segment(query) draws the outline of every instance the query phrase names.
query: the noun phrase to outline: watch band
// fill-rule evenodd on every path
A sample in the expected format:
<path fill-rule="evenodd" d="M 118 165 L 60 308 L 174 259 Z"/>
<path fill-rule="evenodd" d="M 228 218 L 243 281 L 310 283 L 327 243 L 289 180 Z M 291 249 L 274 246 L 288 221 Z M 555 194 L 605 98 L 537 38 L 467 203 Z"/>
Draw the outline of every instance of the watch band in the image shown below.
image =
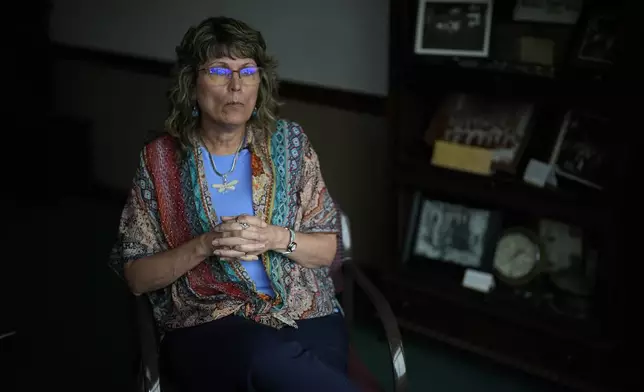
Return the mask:
<path fill-rule="evenodd" d="M 289 231 L 289 243 L 286 248 L 286 251 L 282 252 L 283 254 L 287 254 L 291 253 L 296 250 L 297 244 L 295 241 L 295 231 L 289 228 L 284 228 Z"/>

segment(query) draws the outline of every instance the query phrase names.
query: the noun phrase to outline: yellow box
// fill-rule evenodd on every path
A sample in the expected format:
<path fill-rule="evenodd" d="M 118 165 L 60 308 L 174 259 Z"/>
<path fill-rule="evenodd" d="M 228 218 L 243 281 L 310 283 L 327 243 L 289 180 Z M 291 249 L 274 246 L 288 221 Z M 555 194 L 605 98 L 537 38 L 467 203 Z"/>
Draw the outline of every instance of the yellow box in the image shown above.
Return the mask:
<path fill-rule="evenodd" d="M 441 140 L 436 140 L 434 144 L 432 159 L 432 164 L 438 166 L 461 171 L 469 172 L 482 175 L 493 175 L 492 169 L 493 151 L 482 147 L 471 146 L 448 142 Z"/>

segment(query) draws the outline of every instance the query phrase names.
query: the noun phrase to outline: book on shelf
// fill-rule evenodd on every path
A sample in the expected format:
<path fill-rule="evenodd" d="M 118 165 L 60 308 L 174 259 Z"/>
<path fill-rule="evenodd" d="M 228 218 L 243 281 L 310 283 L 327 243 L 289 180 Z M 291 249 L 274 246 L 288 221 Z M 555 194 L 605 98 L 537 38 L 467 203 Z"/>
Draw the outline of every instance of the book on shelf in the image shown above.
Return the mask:
<path fill-rule="evenodd" d="M 503 101 L 484 96 L 457 93 L 449 95 L 443 103 L 432 120 L 425 134 L 425 141 L 433 148 L 432 165 L 488 176 L 498 172 L 515 173 L 523 152 L 529 140 L 534 106 L 532 103 L 526 102 Z"/>

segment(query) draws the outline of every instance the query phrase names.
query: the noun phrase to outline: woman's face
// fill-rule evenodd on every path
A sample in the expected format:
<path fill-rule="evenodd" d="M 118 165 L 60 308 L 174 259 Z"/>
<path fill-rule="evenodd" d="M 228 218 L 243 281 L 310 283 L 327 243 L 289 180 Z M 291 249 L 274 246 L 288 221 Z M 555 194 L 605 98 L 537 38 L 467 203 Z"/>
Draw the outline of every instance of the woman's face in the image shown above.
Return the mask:
<path fill-rule="evenodd" d="M 255 107 L 259 88 L 259 81 L 260 77 L 256 62 L 249 58 L 233 59 L 225 57 L 216 59 L 206 64 L 198 74 L 196 86 L 196 97 L 202 118 L 202 122 L 220 124 L 230 126 L 244 125 L 250 118 Z"/>

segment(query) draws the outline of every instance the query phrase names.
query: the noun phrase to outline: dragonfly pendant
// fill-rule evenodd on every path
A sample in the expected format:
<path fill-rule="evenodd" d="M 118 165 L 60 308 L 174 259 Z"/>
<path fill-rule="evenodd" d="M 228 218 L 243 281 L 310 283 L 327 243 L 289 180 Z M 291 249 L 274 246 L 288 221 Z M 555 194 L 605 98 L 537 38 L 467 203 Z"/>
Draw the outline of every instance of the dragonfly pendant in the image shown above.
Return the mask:
<path fill-rule="evenodd" d="M 219 193 L 225 193 L 229 191 L 233 191 L 235 190 L 235 186 L 237 185 L 239 181 L 238 180 L 234 180 L 230 182 L 228 182 L 224 177 L 224 180 L 222 184 L 212 184 L 213 188 L 217 189 Z"/>

